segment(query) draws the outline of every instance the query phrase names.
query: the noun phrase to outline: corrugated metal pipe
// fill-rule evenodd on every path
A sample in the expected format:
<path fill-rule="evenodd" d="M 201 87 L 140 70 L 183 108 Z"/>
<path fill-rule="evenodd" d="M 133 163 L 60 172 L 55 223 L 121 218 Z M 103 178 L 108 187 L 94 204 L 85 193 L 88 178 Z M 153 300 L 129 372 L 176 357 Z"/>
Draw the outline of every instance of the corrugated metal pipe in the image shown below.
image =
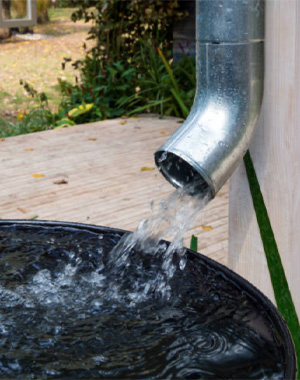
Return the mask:
<path fill-rule="evenodd" d="M 191 183 L 191 193 L 210 192 L 213 198 L 231 175 L 246 152 L 251 141 L 260 112 L 263 95 L 264 67 L 264 12 L 265 4 L 264 0 L 196 0 L 196 40 L 197 89 L 193 106 L 187 119 L 182 125 L 155 154 L 155 161 L 160 171 L 174 186 L 179 187 Z"/>

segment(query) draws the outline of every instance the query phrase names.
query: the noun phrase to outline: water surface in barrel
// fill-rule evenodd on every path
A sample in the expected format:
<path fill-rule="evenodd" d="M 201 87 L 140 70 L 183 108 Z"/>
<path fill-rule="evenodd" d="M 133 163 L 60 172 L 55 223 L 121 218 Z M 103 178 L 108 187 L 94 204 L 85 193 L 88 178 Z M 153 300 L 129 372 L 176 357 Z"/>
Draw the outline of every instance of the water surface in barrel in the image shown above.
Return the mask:
<path fill-rule="evenodd" d="M 92 231 L 58 226 L 11 225 L 1 226 L 0 233 L 0 372 L 1 378 L 57 378 L 61 379 L 92 378 L 169 379 L 173 378 L 196 379 L 227 379 L 232 378 L 263 379 L 282 379 L 284 375 L 284 361 L 283 342 L 265 310 L 220 271 L 212 268 L 197 257 L 189 254 L 184 269 L 180 269 L 182 256 L 174 254 L 172 261 L 175 270 L 169 284 L 171 290 L 166 297 L 157 288 L 157 277 L 164 274 L 161 265 L 167 249 L 167 243 L 160 242 L 155 255 L 152 250 L 143 252 L 132 248 L 130 264 L 124 267 L 106 265 L 110 258 L 111 251 L 120 239 L 120 234 L 107 230 L 100 234 Z M 145 287 L 149 284 L 154 287 L 151 291 Z M 147 297 L 141 296 L 144 291 Z"/>

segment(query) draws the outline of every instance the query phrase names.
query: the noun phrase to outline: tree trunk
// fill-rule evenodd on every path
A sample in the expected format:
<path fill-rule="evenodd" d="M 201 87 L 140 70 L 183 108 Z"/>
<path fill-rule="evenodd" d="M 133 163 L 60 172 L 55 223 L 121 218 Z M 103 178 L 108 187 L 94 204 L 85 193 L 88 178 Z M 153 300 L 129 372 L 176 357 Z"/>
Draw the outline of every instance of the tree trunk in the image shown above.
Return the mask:
<path fill-rule="evenodd" d="M 46 9 L 41 12 L 38 12 L 38 15 L 37 20 L 39 24 L 43 24 L 48 22 L 50 21 L 49 19 L 48 10 Z"/>

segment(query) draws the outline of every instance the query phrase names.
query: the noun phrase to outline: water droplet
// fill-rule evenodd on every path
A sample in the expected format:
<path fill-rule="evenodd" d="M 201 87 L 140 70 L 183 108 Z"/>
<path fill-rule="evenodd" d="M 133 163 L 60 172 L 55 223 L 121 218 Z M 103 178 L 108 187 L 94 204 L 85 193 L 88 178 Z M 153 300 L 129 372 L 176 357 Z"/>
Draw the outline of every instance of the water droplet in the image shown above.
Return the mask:
<path fill-rule="evenodd" d="M 163 152 L 160 156 L 158 160 L 159 163 L 164 162 L 162 161 L 166 160 L 167 156 L 167 152 Z"/>

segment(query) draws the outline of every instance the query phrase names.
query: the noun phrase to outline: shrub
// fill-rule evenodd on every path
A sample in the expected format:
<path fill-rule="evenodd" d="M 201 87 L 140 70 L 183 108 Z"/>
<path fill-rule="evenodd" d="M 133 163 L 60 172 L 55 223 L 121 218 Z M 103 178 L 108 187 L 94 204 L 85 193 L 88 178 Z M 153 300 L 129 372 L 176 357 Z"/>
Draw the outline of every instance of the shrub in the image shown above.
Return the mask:
<path fill-rule="evenodd" d="M 137 54 L 136 58 L 140 65 L 139 75 L 137 83 L 139 91 L 125 101 L 126 106 L 129 110 L 128 114 L 137 113 L 146 110 L 164 115 L 173 115 L 186 118 L 192 105 L 195 93 L 196 79 L 196 75 L 194 62 L 192 58 L 186 55 L 179 61 L 175 63 L 170 58 L 171 52 L 167 47 L 164 49 L 165 53 L 158 47 L 153 47 L 146 40 L 141 43 L 142 48 Z"/>
<path fill-rule="evenodd" d="M 72 15 L 72 20 L 75 22 L 82 19 L 86 22 L 92 21 L 93 25 L 89 32 L 89 39 L 95 40 L 95 45 L 92 49 L 93 54 L 98 56 L 100 60 L 109 58 L 112 62 L 129 60 L 139 49 L 139 38 L 150 40 L 157 45 L 166 40 L 172 41 L 172 27 L 173 23 L 178 21 L 186 15 L 179 10 L 178 0 L 133 0 L 129 1 L 117 0 L 86 0 L 81 2 L 79 7 Z M 77 0 L 73 0 L 74 4 L 78 4 Z"/>
<path fill-rule="evenodd" d="M 71 8 L 75 6 L 73 0 L 51 0 L 52 6 L 53 6 L 57 8 Z"/>
<path fill-rule="evenodd" d="M 148 110 L 165 114 L 184 116 L 193 99 L 195 81 L 193 77 L 193 71 L 183 68 L 188 64 L 193 65 L 192 60 L 186 57 L 184 62 L 173 67 L 171 60 L 172 54 L 172 24 L 186 16 L 179 9 L 177 1 L 170 1 L 150 0 L 146 2 L 142 0 L 123 1 L 85 0 L 72 15 L 73 21 L 81 20 L 94 21 L 87 38 L 94 41 L 95 45 L 87 51 L 84 59 L 72 63 L 75 69 L 79 69 L 77 83 L 73 85 L 65 83 L 60 83 L 65 99 L 63 103 L 64 107 L 70 108 L 81 103 L 94 103 L 93 112 L 86 116 L 92 121 Z M 72 60 L 69 58 L 64 59 L 63 66 Z M 163 48 L 164 55 L 157 53 Z M 187 72 L 188 77 L 181 80 Z"/>
<path fill-rule="evenodd" d="M 95 105 L 89 114 L 83 116 L 80 120 L 82 122 L 100 120 L 116 117 L 123 115 L 127 110 L 121 105 L 127 98 L 131 96 L 136 86 L 136 69 L 134 66 L 130 67 L 119 61 L 104 69 L 100 65 L 98 60 L 87 57 L 85 65 L 86 72 L 84 76 L 84 80 L 80 82 L 77 78 L 74 86 L 65 81 L 59 81 L 61 91 L 64 96 L 61 106 L 67 112 L 73 108 L 86 103 Z M 93 66 L 87 70 L 88 65 Z"/>

